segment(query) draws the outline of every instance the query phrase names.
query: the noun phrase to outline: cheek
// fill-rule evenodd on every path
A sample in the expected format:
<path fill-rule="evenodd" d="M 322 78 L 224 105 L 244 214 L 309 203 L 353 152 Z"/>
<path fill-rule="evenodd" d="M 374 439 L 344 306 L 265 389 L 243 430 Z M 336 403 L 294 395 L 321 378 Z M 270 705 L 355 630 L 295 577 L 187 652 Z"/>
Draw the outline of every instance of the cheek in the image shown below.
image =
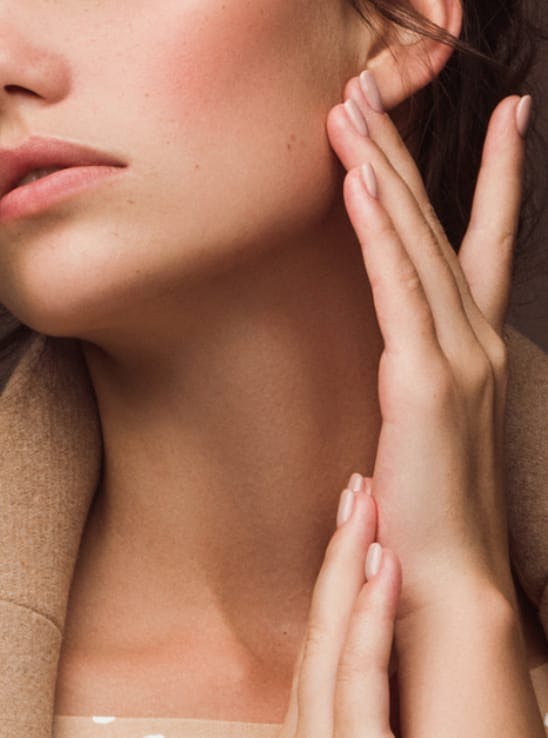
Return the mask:
<path fill-rule="evenodd" d="M 200 191 L 218 193 L 229 185 L 231 192 L 245 195 L 249 208 L 234 216 L 247 218 L 268 218 L 271 209 L 289 226 L 288 218 L 319 218 L 332 202 L 336 179 L 335 157 L 329 145 L 325 129 L 325 118 L 330 107 L 338 101 L 341 75 L 330 50 L 336 42 L 315 19 L 312 6 L 302 0 L 255 1 L 223 0 L 180 12 L 168 37 L 163 36 L 161 47 L 150 66 L 151 88 L 155 90 L 156 109 L 186 164 L 185 169 L 194 181 L 194 196 Z"/>
<path fill-rule="evenodd" d="M 337 23 L 332 30 L 308 0 L 199 0 L 166 1 L 157 23 L 147 13 L 137 14 L 131 33 L 121 35 L 117 47 L 81 81 L 83 121 L 88 121 L 93 99 L 103 100 L 97 116 L 97 143 L 126 153 L 130 164 L 127 177 L 109 191 L 100 192 L 67 208 L 67 215 L 50 224 L 37 223 L 35 231 L 25 223 L 19 244 L 12 238 L 0 270 L 14 288 L 3 296 L 22 320 L 38 330 L 55 335 L 85 335 L 86 326 L 106 325 L 117 319 L 136 319 L 138 295 L 142 303 L 178 283 L 222 267 L 228 262 L 284 242 L 322 220 L 340 192 L 341 167 L 326 138 L 325 119 L 330 107 L 340 100 L 343 61 L 332 51 L 345 45 L 336 37 Z"/>

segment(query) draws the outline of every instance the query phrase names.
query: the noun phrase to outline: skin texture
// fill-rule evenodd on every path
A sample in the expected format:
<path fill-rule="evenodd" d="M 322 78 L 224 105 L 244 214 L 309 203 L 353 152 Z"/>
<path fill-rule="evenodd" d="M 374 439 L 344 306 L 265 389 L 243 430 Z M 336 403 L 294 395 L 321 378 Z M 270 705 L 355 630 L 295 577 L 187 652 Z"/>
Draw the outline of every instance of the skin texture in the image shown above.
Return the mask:
<path fill-rule="evenodd" d="M 224 716 L 228 719 L 281 720 L 285 711 L 294 658 L 305 623 L 309 596 L 333 525 L 340 481 L 357 463 L 371 464 L 380 421 L 375 393 L 375 362 L 382 347 L 358 245 L 341 200 L 342 168 L 327 140 L 325 118 L 350 74 L 365 63 L 372 35 L 346 3 L 178 3 L 132 5 L 132 22 L 120 2 L 69 2 L 2 5 L 2 146 L 17 146 L 31 133 L 57 136 L 107 150 L 129 164 L 122 176 L 38 216 L 4 226 L 0 234 L 0 299 L 21 321 L 46 334 L 82 338 L 101 414 L 105 449 L 104 481 L 84 534 L 67 615 L 66 636 L 60 662 L 56 711 L 71 714 Z"/>
<path fill-rule="evenodd" d="M 3 301 L 18 317 L 44 333 L 91 338 L 115 351 L 135 328 L 177 322 L 180 336 L 195 324 L 192 305 L 210 289 L 213 277 L 289 244 L 289 234 L 313 228 L 332 206 L 338 168 L 325 135 L 325 117 L 332 102 L 340 97 L 341 81 L 351 73 L 357 48 L 342 51 L 352 34 L 350 6 L 324 0 L 312 12 L 310 2 L 242 3 L 235 0 L 181 3 L 177 0 L 164 0 L 152 15 L 149 2 L 132 3 L 132 23 L 126 24 L 127 6 L 112 1 L 74 3 L 67 1 L 58 3 L 40 2 L 3 4 L 4 83 L 26 87 L 41 98 L 15 91 L 4 97 L 4 146 L 16 146 L 30 131 L 82 142 L 120 157 L 128 166 L 125 176 L 43 216 L 6 227 L 1 233 Z M 177 299 L 161 297 L 176 289 Z M 27 64 L 28 55 L 36 59 L 34 69 Z"/>
<path fill-rule="evenodd" d="M 341 201 L 343 171 L 327 140 L 324 121 L 348 78 L 369 64 L 376 72 L 386 105 L 394 108 L 429 80 L 418 54 L 430 53 L 431 76 L 440 69 L 450 52 L 434 45 L 393 46 L 396 56 L 377 50 L 371 31 L 345 3 L 280 0 L 269 3 L 163 1 L 151 11 L 149 3 L 133 3 L 130 24 L 123 2 L 37 1 L 2 4 L 2 146 L 15 146 L 33 132 L 88 144 L 119 156 L 128 166 L 120 177 L 34 218 L 4 226 L 0 232 L 0 300 L 22 321 L 45 334 L 80 338 L 100 409 L 105 447 L 104 478 L 86 527 L 71 594 L 56 702 L 58 714 L 160 715 L 280 722 L 285 712 L 295 657 L 305 626 L 311 592 L 333 527 L 341 483 L 354 468 L 372 474 L 381 419 L 375 390 L 382 342 L 360 248 Z M 439 1 L 428 6 L 432 18 L 456 33 L 460 20 L 456 1 Z"/>

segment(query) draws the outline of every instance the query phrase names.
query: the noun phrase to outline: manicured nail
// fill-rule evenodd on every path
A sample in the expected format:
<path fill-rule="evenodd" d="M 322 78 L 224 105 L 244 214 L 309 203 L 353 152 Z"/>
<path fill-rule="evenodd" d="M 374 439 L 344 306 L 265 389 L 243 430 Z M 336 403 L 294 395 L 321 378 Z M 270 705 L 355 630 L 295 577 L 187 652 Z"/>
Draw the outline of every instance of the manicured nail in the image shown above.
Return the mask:
<path fill-rule="evenodd" d="M 337 527 L 339 527 L 349 519 L 354 505 L 355 493 L 352 489 L 345 488 L 341 494 L 337 515 Z"/>
<path fill-rule="evenodd" d="M 366 578 L 368 581 L 377 574 L 380 568 L 382 560 L 382 547 L 378 542 L 374 542 L 369 547 L 366 560 L 365 569 Z"/>
<path fill-rule="evenodd" d="M 516 124 L 518 131 L 523 138 L 525 138 L 531 117 L 532 103 L 532 99 L 531 95 L 526 95 L 521 98 L 516 107 Z"/>
<path fill-rule="evenodd" d="M 347 98 L 343 104 L 350 120 L 359 134 L 364 136 L 368 136 L 368 128 L 365 119 L 356 102 L 351 98 Z"/>
<path fill-rule="evenodd" d="M 347 487 L 355 492 L 361 491 L 364 487 L 364 479 L 362 475 L 356 472 L 351 475 Z"/>
<path fill-rule="evenodd" d="M 381 98 L 379 89 L 374 76 L 372 72 L 368 70 L 363 70 L 358 77 L 360 86 L 370 107 L 377 112 L 382 113 L 384 112 L 384 107 Z"/>
<path fill-rule="evenodd" d="M 365 162 L 360 168 L 362 179 L 369 194 L 372 198 L 377 198 L 377 182 L 375 174 L 372 166 L 369 162 Z"/>

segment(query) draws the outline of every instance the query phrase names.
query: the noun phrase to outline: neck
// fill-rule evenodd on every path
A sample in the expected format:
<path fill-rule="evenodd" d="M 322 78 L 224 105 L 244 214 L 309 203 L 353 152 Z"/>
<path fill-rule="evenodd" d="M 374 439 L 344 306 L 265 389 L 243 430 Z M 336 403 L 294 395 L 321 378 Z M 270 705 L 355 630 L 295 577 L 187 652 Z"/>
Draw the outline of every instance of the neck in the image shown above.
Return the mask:
<path fill-rule="evenodd" d="M 82 625 L 91 648 L 90 631 L 84 613 L 91 610 L 103 646 L 112 652 L 123 626 L 124 647 L 168 643 L 175 648 L 195 627 L 263 658 L 265 648 L 286 649 L 291 662 L 307 618 L 310 596 L 328 541 L 334 530 L 338 497 L 352 471 L 372 474 L 380 423 L 377 393 L 377 368 L 382 346 L 360 248 L 351 229 L 341 221 L 308 238 L 216 276 L 201 290 L 189 289 L 154 308 L 162 313 L 140 315 L 138 338 L 128 330 L 81 343 L 97 397 L 103 432 L 104 473 L 85 531 L 74 587 L 81 595 Z M 281 637 L 266 644 L 265 632 Z"/>

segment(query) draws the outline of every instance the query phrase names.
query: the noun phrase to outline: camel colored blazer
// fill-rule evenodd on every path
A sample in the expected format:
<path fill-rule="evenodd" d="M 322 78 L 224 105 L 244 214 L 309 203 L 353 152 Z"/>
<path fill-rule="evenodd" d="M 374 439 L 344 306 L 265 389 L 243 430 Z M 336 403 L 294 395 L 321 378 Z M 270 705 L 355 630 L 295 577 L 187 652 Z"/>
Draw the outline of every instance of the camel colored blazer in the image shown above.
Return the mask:
<path fill-rule="evenodd" d="M 56 677 L 71 580 L 86 517 L 101 474 L 102 440 L 96 401 L 78 341 L 32 333 L 0 396 L 0 738 L 51 738 Z M 544 630 L 548 635 L 548 507 L 546 491 L 548 478 L 548 355 L 508 324 L 504 330 L 510 353 L 510 373 L 507 407 L 505 467 L 511 553 L 514 574 L 537 611 Z"/>

